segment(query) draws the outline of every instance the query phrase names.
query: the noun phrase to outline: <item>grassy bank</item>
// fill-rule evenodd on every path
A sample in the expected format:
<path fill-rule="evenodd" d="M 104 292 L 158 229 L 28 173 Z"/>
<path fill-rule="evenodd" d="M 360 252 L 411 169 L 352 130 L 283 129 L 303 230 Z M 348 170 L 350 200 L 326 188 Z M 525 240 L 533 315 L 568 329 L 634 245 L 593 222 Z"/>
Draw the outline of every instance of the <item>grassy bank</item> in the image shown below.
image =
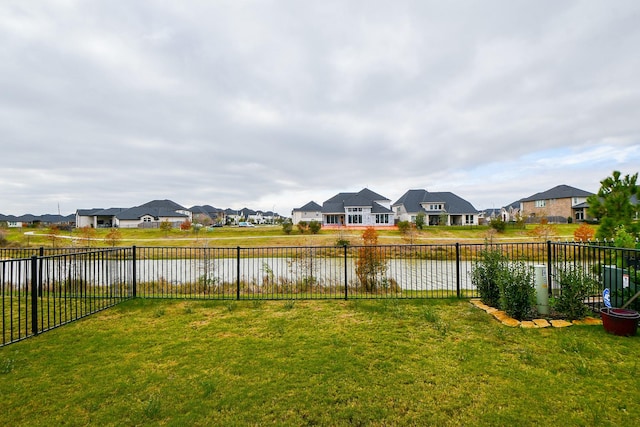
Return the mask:
<path fill-rule="evenodd" d="M 0 349 L 0 424 L 7 425 L 322 425 L 634 425 L 640 418 L 640 403 L 634 396 L 640 385 L 637 357 L 640 338 L 623 338 L 607 335 L 600 326 L 575 326 L 563 329 L 522 329 L 505 327 L 465 301 L 320 301 L 272 302 L 230 301 L 206 302 L 154 301 L 137 299 L 25 341 Z"/>
<path fill-rule="evenodd" d="M 114 242 L 108 240 L 109 229 L 95 229 L 89 239 L 81 230 L 63 231 L 53 234 L 48 228 L 5 229 L 7 244 L 14 247 L 91 246 L 97 247 L 122 246 L 157 246 L 188 247 L 199 246 L 222 247 L 299 246 L 330 246 L 335 244 L 338 239 L 345 239 L 354 244 L 361 244 L 362 230 L 354 229 L 344 230 L 324 229 L 318 234 L 302 234 L 297 230 L 286 236 L 280 226 L 259 226 L 252 228 L 224 227 L 196 232 L 176 229 L 167 232 L 157 229 L 119 229 L 119 238 Z M 482 242 L 488 239 L 495 241 L 523 241 L 546 240 L 547 236 L 542 238 L 533 233 L 535 226 L 529 224 L 525 229 L 508 227 L 503 233 L 494 234 L 485 226 L 463 227 L 428 227 L 409 236 L 403 235 L 396 229 L 379 230 L 379 244 L 429 243 Z M 554 240 L 571 240 L 577 224 L 558 224 L 552 226 L 553 233 L 548 237 Z"/>

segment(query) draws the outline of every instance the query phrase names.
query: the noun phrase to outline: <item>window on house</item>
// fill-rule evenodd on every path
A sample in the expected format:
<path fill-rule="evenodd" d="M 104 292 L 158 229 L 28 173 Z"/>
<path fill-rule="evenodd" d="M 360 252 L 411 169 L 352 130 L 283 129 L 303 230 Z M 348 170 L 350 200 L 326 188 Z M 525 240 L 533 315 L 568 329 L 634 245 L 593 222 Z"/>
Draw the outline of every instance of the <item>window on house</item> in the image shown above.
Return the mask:
<path fill-rule="evenodd" d="M 389 215 L 387 214 L 376 214 L 375 219 L 376 224 L 388 224 L 389 222 Z"/>
<path fill-rule="evenodd" d="M 326 219 L 326 223 L 329 224 L 339 224 L 339 220 L 338 215 L 327 215 Z"/>
<path fill-rule="evenodd" d="M 474 222 L 474 215 L 465 215 L 465 224 L 473 224 Z"/>
<path fill-rule="evenodd" d="M 348 215 L 347 220 L 348 224 L 362 224 L 362 215 L 356 214 L 351 214 L 353 215 Z"/>
<path fill-rule="evenodd" d="M 536 200 L 535 203 L 535 207 L 538 208 L 542 208 L 546 206 L 546 200 Z"/>

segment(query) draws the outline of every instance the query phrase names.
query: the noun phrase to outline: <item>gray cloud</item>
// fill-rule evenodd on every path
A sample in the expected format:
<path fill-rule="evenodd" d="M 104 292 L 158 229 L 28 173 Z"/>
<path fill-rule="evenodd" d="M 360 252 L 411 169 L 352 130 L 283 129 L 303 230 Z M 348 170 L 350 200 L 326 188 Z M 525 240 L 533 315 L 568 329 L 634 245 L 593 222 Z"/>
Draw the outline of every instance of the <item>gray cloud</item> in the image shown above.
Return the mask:
<path fill-rule="evenodd" d="M 66 214 L 78 208 L 138 205 L 154 198 L 169 198 L 179 203 L 280 210 L 283 215 L 313 199 L 319 202 L 340 191 L 354 191 L 366 186 L 394 200 L 410 188 L 456 192 L 479 208 L 502 205 L 562 183 L 593 191 L 614 168 L 634 173 L 640 163 L 638 111 L 640 105 L 639 6 L 634 1 L 496 2 L 453 1 L 347 2 L 105 2 L 6 2 L 0 5 L 0 129 L 3 153 L 0 168 L 0 214 L 51 213 L 60 202 Z"/>

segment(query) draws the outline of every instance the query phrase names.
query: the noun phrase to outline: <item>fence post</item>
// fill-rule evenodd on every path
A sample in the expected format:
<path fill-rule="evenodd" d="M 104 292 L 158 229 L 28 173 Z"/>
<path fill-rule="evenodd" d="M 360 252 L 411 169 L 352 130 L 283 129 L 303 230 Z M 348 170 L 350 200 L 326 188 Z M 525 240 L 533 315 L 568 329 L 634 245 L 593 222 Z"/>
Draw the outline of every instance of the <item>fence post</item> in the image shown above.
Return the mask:
<path fill-rule="evenodd" d="M 31 327 L 33 335 L 37 335 L 38 333 L 37 311 L 38 297 L 38 258 L 35 254 L 31 258 L 31 317 L 32 327 Z"/>
<path fill-rule="evenodd" d="M 39 258 L 38 271 L 38 296 L 42 298 L 43 292 L 43 282 L 42 278 L 43 272 L 42 265 L 44 254 L 44 248 L 45 247 L 41 246 L 39 252 L 40 260 Z"/>
<path fill-rule="evenodd" d="M 553 296 L 552 289 L 552 274 L 551 270 L 552 264 L 552 257 L 551 242 L 549 239 L 547 242 L 547 278 L 548 292 L 549 296 Z"/>
<path fill-rule="evenodd" d="M 456 284 L 457 298 L 461 298 L 461 272 L 460 251 L 460 246 L 459 242 L 456 242 L 455 249 L 456 247 Z"/>
<path fill-rule="evenodd" d="M 347 300 L 348 298 L 348 284 L 347 263 L 347 244 L 343 245 L 344 253 L 344 299 Z"/>
<path fill-rule="evenodd" d="M 134 244 L 132 247 L 132 295 L 131 293 L 132 298 L 136 298 L 137 296 L 137 254 L 136 247 Z"/>
<path fill-rule="evenodd" d="M 240 265 L 240 246 L 237 246 L 237 260 L 236 258 L 237 264 L 236 271 L 237 275 L 236 288 L 236 299 L 240 301 L 240 274 L 241 270 Z"/>

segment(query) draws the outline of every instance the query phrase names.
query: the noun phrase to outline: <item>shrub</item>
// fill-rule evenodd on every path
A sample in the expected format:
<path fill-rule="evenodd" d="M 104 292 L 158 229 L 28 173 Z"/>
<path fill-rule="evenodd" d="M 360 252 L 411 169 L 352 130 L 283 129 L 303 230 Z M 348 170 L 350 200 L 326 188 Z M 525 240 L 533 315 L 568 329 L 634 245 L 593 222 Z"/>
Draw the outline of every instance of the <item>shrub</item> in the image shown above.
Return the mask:
<path fill-rule="evenodd" d="M 297 227 L 300 233 L 300 234 L 304 234 L 308 229 L 308 223 L 305 221 L 300 221 L 299 223 L 298 221 Z"/>
<path fill-rule="evenodd" d="M 524 262 L 517 262 L 511 264 L 498 277 L 500 288 L 500 307 L 510 316 L 518 320 L 521 320 L 532 314 L 533 309 L 535 302 L 535 290 L 533 280 L 533 274 L 531 268 L 527 266 Z"/>
<path fill-rule="evenodd" d="M 349 240 L 345 238 L 340 237 L 336 240 L 335 245 L 336 246 L 341 247 L 346 246 L 350 246 L 350 242 Z"/>
<path fill-rule="evenodd" d="M 293 229 L 293 225 L 291 221 L 284 221 L 282 224 L 282 228 L 284 233 L 288 235 L 291 234 L 291 233 Z"/>
<path fill-rule="evenodd" d="M 309 231 L 313 234 L 318 234 L 321 229 L 321 223 L 315 220 L 312 220 L 309 224 L 308 229 L 309 227 Z"/>
<path fill-rule="evenodd" d="M 361 285 L 367 291 L 376 291 L 380 286 L 384 286 L 384 282 L 387 269 L 387 263 L 385 254 L 381 248 L 377 246 L 378 238 L 378 232 L 372 227 L 367 227 L 363 234 L 364 246 L 360 247 L 358 251 L 358 257 L 356 261 L 356 274 Z"/>
<path fill-rule="evenodd" d="M 506 229 L 507 223 L 500 218 L 501 217 L 497 217 L 493 219 L 492 219 L 489 224 L 490 228 L 494 229 L 498 232 L 501 233 L 505 231 Z"/>
<path fill-rule="evenodd" d="M 402 235 L 407 234 L 411 227 L 411 223 L 408 221 L 399 221 L 397 225 L 398 229 L 400 232 Z"/>
<path fill-rule="evenodd" d="M 507 259 L 500 251 L 486 249 L 480 252 L 480 259 L 475 264 L 472 270 L 471 276 L 472 282 L 477 289 L 479 293 L 481 300 L 486 304 L 493 307 L 500 307 L 500 289 L 498 279 L 500 275 L 504 274 L 504 270 L 506 269 Z"/>
<path fill-rule="evenodd" d="M 583 222 L 574 232 L 574 240 L 578 242 L 585 242 L 589 241 L 593 239 L 595 235 L 595 229 L 589 225 Z"/>
<path fill-rule="evenodd" d="M 584 318 L 589 312 L 589 308 L 584 303 L 585 298 L 598 289 L 598 283 L 594 280 L 586 275 L 579 266 L 570 266 L 558 272 L 558 281 L 561 289 L 561 293 L 554 301 L 554 309 L 571 320 Z"/>

